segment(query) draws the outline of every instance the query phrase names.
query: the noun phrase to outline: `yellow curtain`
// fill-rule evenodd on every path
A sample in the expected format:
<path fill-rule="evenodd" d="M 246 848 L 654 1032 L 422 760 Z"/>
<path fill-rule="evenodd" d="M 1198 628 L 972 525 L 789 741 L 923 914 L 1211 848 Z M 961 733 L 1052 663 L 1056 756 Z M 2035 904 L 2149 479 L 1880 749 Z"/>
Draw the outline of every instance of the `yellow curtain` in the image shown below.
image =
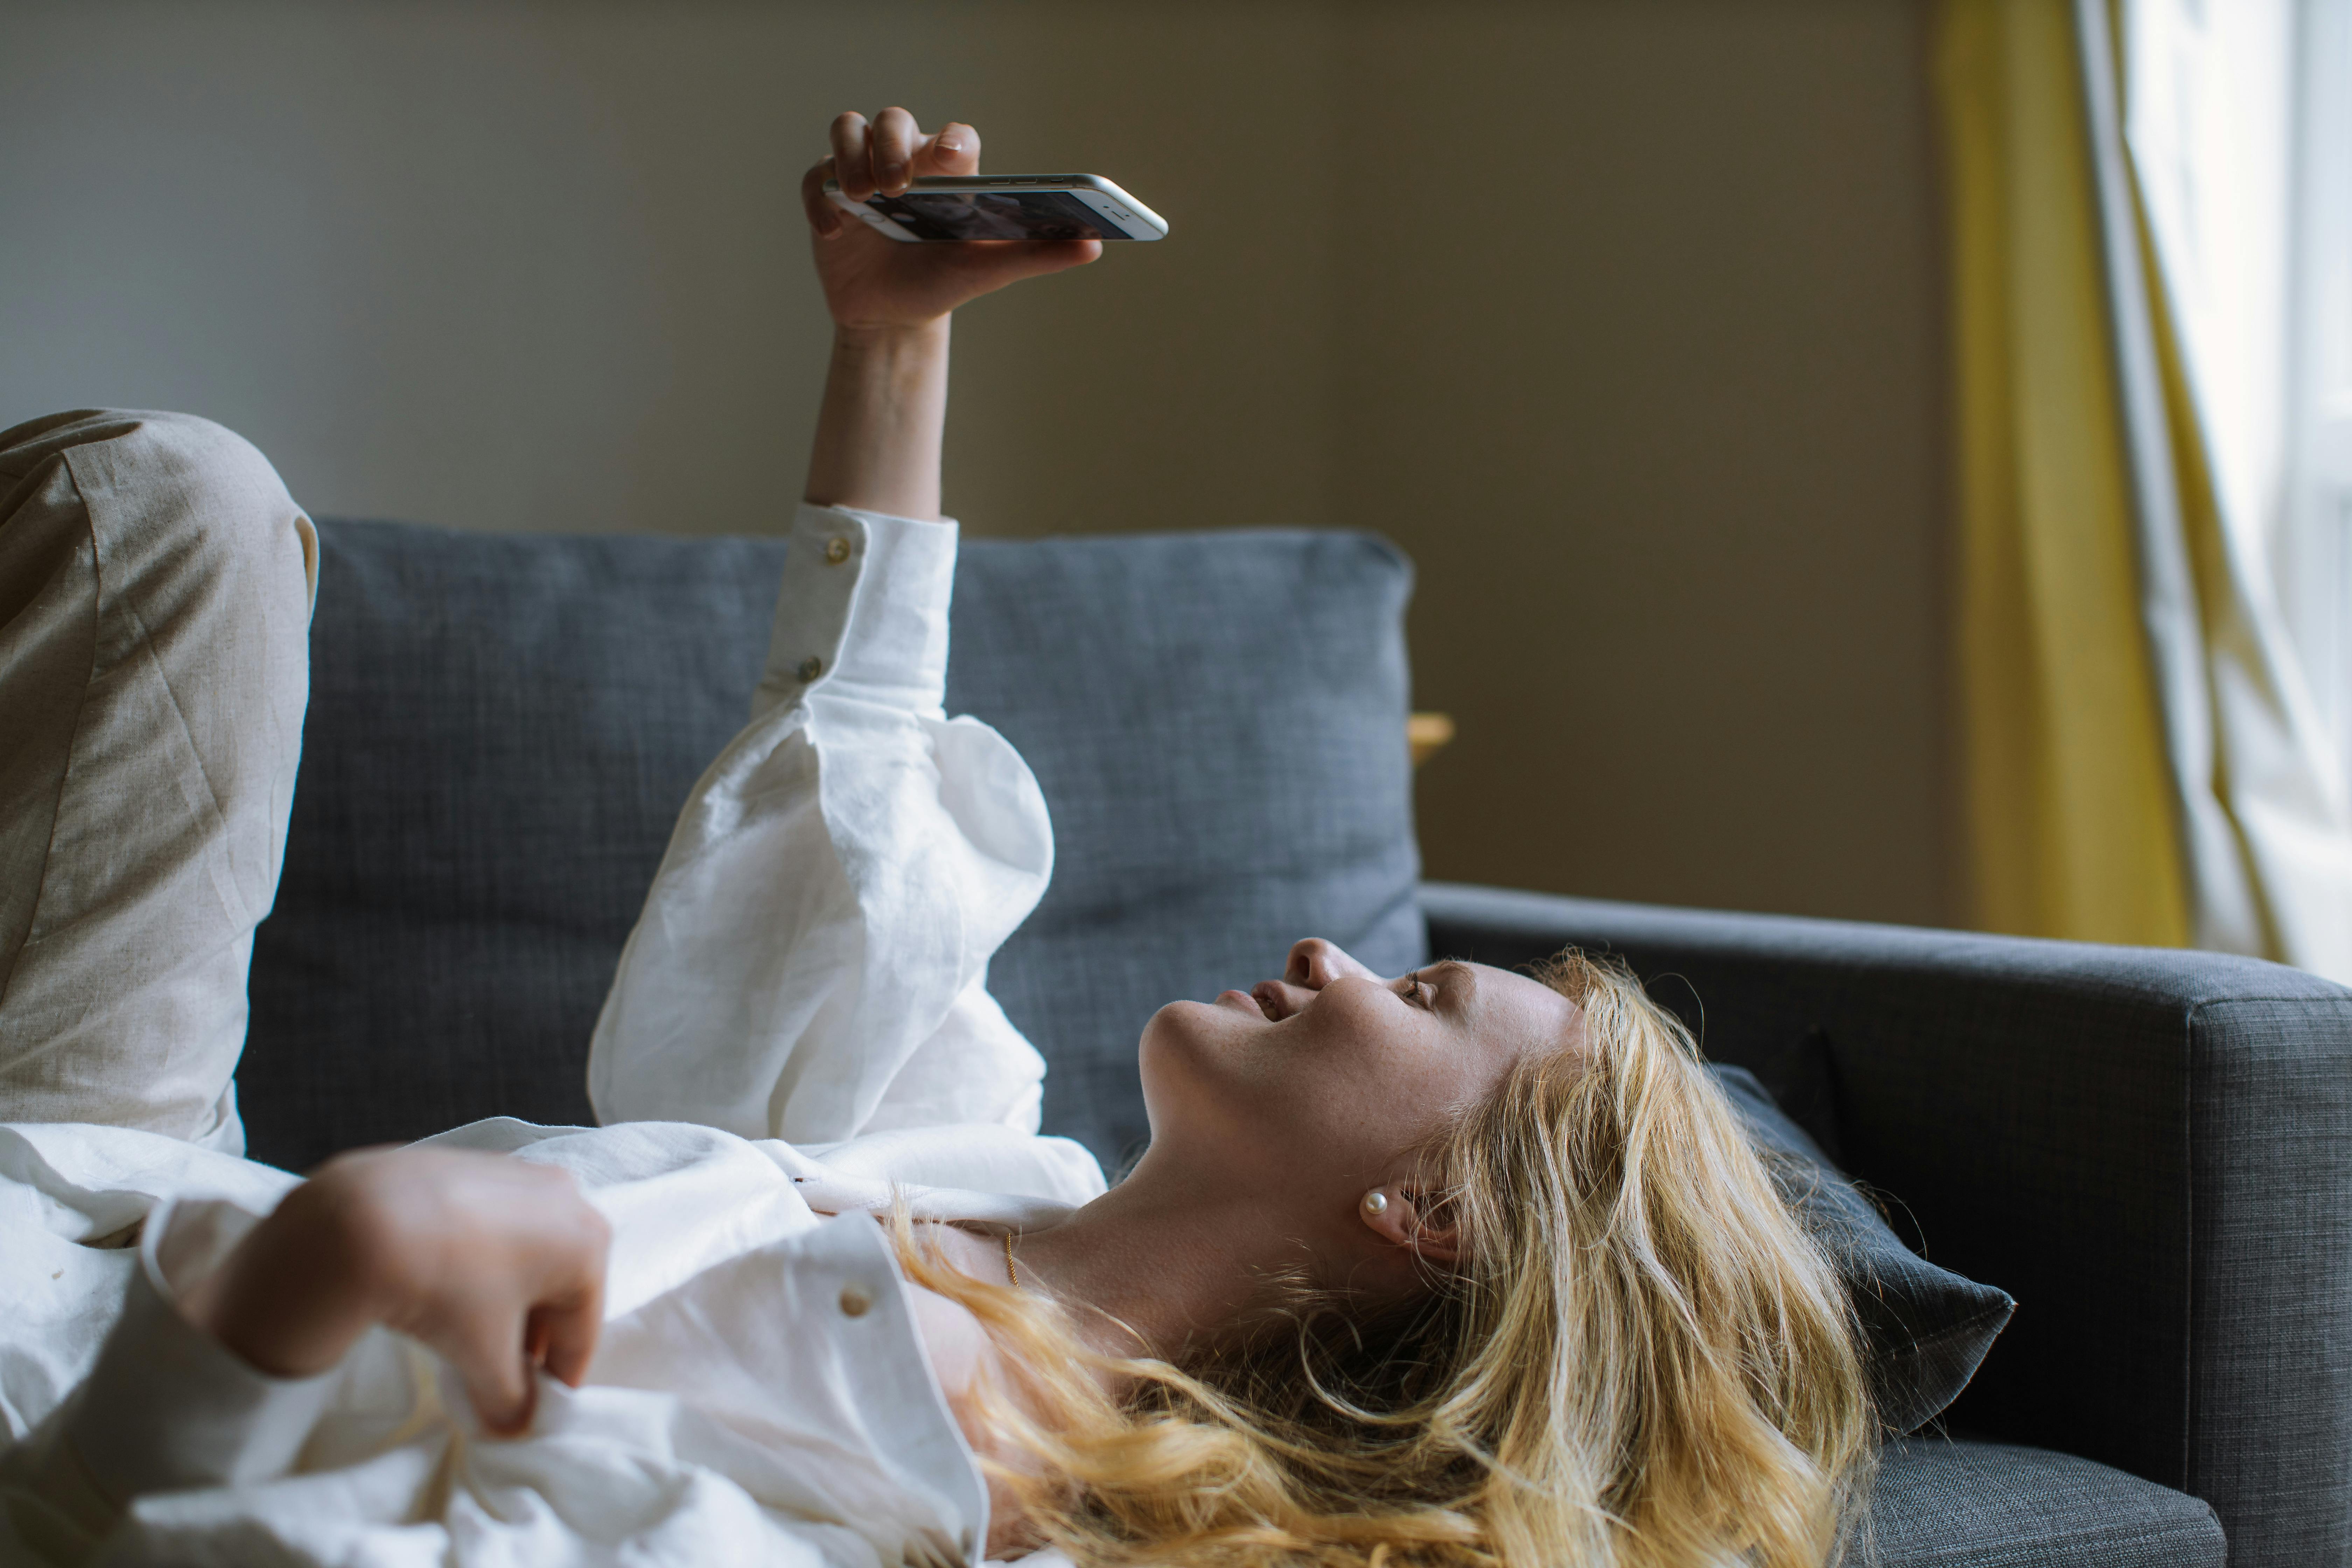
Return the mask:
<path fill-rule="evenodd" d="M 1989 930 L 2102 942 L 2182 946 L 2191 938 L 2190 894 L 2157 679 L 2141 615 L 2132 476 L 2113 346 L 2074 13 L 2064 0 L 1946 0 L 1939 11 L 1937 68 L 1947 152 L 1953 261 L 1953 331 L 1958 386 L 1959 579 L 1956 618 L 1968 851 L 1977 923 Z"/>

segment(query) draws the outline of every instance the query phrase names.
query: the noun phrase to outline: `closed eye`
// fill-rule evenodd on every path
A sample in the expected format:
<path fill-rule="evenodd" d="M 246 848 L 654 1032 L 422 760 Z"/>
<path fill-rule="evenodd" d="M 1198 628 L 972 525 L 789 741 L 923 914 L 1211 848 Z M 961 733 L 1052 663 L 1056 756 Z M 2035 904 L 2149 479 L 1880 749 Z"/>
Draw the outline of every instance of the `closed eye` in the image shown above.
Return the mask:
<path fill-rule="evenodd" d="M 1435 987 L 1428 981 L 1417 973 L 1402 977 L 1400 985 L 1400 994 L 1411 1004 L 1433 1011 L 1436 995 Z"/>

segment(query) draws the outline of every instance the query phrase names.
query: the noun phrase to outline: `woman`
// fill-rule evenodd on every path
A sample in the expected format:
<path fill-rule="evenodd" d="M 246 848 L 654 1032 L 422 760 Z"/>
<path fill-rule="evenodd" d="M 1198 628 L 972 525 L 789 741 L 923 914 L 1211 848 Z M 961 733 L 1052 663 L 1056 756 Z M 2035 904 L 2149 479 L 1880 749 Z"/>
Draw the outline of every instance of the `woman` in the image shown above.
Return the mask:
<path fill-rule="evenodd" d="M 824 203 L 826 177 L 856 197 L 978 167 L 975 134 L 844 114 L 802 191 L 837 340 L 754 718 L 697 785 L 620 965 L 591 1055 L 600 1131 L 486 1123 L 403 1149 L 346 1154 L 290 1190 L 155 1131 L 20 1127 L 11 1174 L 46 1203 L 100 1214 L 92 1166 L 162 1168 L 119 1321 L 88 1376 L 6 1459 L 10 1527 L 51 1561 L 262 1555 L 334 1561 L 804 1558 L 845 1563 L 974 1560 L 1053 1546 L 1080 1563 L 1822 1563 L 1839 1553 L 1868 1470 L 1874 1428 L 1848 1307 L 1826 1256 L 1792 1218 L 1684 1032 L 1624 974 L 1566 954 L 1535 977 L 1455 963 L 1383 978 L 1323 941 L 1299 942 L 1282 978 L 1160 1010 L 1139 1045 L 1152 1142 L 1115 1188 L 1075 1145 L 1035 1136 L 1041 1063 L 986 994 L 986 962 L 1046 885 L 1052 835 L 1034 779 L 1001 737 L 940 710 L 955 531 L 939 514 L 950 311 L 982 292 L 1096 259 L 1097 242 L 893 245 Z"/>

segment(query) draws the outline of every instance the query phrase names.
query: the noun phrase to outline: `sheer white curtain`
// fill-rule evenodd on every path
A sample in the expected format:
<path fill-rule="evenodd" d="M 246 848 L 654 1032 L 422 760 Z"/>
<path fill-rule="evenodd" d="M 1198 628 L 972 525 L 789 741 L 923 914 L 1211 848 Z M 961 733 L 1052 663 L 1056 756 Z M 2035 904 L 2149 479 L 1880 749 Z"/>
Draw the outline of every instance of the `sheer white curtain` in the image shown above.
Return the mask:
<path fill-rule="evenodd" d="M 2143 604 L 2182 818 L 2196 942 L 2268 955 L 2352 983 L 2352 0 L 2124 0 L 2120 49 L 2107 34 L 2105 0 L 2081 0 L 2084 52 L 2095 119 L 2102 58 L 2120 64 L 2122 148 L 2103 148 L 2110 278 L 2146 269 L 2144 310 L 2115 290 L 2120 373 L 2137 463 Z"/>
<path fill-rule="evenodd" d="M 2294 194 L 2295 221 L 2288 310 L 2292 326 L 2287 354 L 2289 437 L 2281 554 L 2286 613 L 2336 752 L 2352 772 L 2352 0 L 2316 0 L 2305 6 L 2298 39 L 2300 113 Z"/>

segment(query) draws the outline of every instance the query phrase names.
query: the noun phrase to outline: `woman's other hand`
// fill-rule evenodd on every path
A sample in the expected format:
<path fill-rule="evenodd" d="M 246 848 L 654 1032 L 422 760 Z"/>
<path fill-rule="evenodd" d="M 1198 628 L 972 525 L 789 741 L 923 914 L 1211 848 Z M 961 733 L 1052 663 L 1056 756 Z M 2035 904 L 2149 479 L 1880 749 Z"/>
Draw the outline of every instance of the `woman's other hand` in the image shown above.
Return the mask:
<path fill-rule="evenodd" d="M 823 192 L 826 179 L 836 179 L 845 195 L 861 202 L 877 192 L 898 195 L 917 178 L 932 175 L 973 175 L 979 173 L 980 138 L 971 127 L 952 121 L 934 135 L 924 135 L 909 111 L 894 106 L 869 121 L 857 112 L 843 112 L 831 126 L 832 154 L 808 171 L 802 184 L 803 205 L 812 227 L 816 266 L 831 314 L 839 327 L 858 330 L 917 327 L 940 320 L 963 302 L 1024 278 L 1059 271 L 1092 261 L 1101 254 L 1100 241 L 979 241 L 909 243 L 888 239 L 834 205 Z"/>
<path fill-rule="evenodd" d="M 277 1376 L 309 1376 L 332 1368 L 368 1328 L 379 1322 L 422 1342 L 457 1368 L 484 1425 L 496 1435 L 519 1434 L 531 1420 L 538 1367 L 576 1387 L 585 1373 L 600 1332 L 609 1227 L 566 1172 L 503 1156 L 426 1148 L 394 1148 L 341 1155 L 287 1197 L 181 1305 L 184 1314 L 255 1367 Z"/>

